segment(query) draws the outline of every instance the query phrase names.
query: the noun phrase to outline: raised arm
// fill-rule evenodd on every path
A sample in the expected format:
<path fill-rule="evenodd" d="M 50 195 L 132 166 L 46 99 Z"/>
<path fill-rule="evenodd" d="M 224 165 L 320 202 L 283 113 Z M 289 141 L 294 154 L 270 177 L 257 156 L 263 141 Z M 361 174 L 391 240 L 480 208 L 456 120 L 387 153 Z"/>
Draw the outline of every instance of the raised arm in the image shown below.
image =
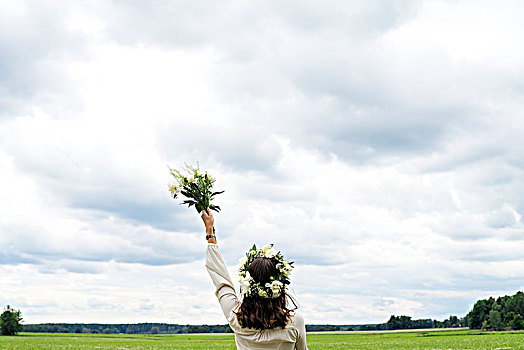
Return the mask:
<path fill-rule="evenodd" d="M 225 316 L 228 322 L 232 311 L 238 304 L 238 299 L 235 292 L 234 286 L 229 275 L 227 268 L 216 243 L 216 238 L 211 236 L 208 240 L 208 245 L 206 251 L 206 268 L 216 288 L 216 292 L 215 293 Z M 201 215 L 206 227 L 206 233 L 209 237 L 213 232 L 214 217 L 208 208 L 207 212 L 202 211 Z"/>

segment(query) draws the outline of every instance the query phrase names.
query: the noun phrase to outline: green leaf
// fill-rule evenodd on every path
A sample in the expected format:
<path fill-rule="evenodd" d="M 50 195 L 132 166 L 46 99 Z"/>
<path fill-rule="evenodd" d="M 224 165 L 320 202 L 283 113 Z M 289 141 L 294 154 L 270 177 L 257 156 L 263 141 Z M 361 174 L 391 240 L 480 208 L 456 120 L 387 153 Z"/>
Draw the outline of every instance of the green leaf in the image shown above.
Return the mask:
<path fill-rule="evenodd" d="M 203 206 L 199 203 L 196 203 L 195 207 L 198 213 L 202 212 L 204 210 Z"/>
<path fill-rule="evenodd" d="M 189 192 L 184 189 L 185 190 L 181 190 L 181 193 L 185 196 L 189 198 L 193 198 L 193 194 Z"/>

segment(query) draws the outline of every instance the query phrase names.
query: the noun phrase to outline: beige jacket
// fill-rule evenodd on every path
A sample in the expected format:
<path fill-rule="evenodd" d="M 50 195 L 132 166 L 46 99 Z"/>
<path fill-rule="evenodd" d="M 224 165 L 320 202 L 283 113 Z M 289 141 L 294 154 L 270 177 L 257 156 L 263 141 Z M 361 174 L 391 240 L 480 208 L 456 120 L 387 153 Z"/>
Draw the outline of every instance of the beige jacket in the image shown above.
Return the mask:
<path fill-rule="evenodd" d="M 292 317 L 291 321 L 285 328 L 281 329 L 260 330 L 243 328 L 240 326 L 234 313 L 240 306 L 234 287 L 221 254 L 216 244 L 209 243 L 206 252 L 206 268 L 216 288 L 216 295 L 225 316 L 233 332 L 234 330 L 237 349 L 242 350 L 261 350 L 265 349 L 286 350 L 307 350 L 305 325 L 302 316 L 296 313 Z"/>

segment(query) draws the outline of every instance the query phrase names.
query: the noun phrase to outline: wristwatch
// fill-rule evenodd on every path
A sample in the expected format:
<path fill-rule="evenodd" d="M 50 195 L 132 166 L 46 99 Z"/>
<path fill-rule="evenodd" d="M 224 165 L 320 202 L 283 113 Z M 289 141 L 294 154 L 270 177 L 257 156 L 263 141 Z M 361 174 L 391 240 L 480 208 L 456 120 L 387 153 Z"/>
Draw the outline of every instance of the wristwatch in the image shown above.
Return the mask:
<path fill-rule="evenodd" d="M 208 240 L 213 237 L 216 238 L 215 234 L 209 234 L 207 235 L 206 236 L 206 240 Z"/>

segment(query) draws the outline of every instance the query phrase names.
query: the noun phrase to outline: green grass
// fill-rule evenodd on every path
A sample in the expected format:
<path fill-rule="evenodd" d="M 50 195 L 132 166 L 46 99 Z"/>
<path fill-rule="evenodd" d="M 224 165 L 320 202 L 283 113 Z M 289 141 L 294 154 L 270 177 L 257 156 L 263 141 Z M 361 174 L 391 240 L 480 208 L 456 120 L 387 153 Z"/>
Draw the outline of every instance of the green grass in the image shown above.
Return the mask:
<path fill-rule="evenodd" d="M 333 334 L 316 334 L 312 337 L 308 337 L 308 346 L 311 350 L 318 349 L 374 349 L 378 350 L 387 349 L 481 349 L 524 349 L 524 333 L 508 332 L 500 332 L 496 333 L 472 331 L 463 331 L 423 332 L 354 334 L 343 335 Z"/>
<path fill-rule="evenodd" d="M 419 350 L 426 349 L 471 349 L 524 349 L 524 332 L 486 332 L 463 330 L 459 331 L 384 333 L 326 333 L 308 334 L 308 349 L 313 350 L 336 349 L 415 349 Z M 38 350 L 43 349 L 113 349 L 117 350 L 174 349 L 211 350 L 236 349 L 233 335 L 220 334 L 180 335 L 101 335 L 79 334 L 37 334 L 25 333 L 15 337 L 0 337 L 0 349 Z"/>

